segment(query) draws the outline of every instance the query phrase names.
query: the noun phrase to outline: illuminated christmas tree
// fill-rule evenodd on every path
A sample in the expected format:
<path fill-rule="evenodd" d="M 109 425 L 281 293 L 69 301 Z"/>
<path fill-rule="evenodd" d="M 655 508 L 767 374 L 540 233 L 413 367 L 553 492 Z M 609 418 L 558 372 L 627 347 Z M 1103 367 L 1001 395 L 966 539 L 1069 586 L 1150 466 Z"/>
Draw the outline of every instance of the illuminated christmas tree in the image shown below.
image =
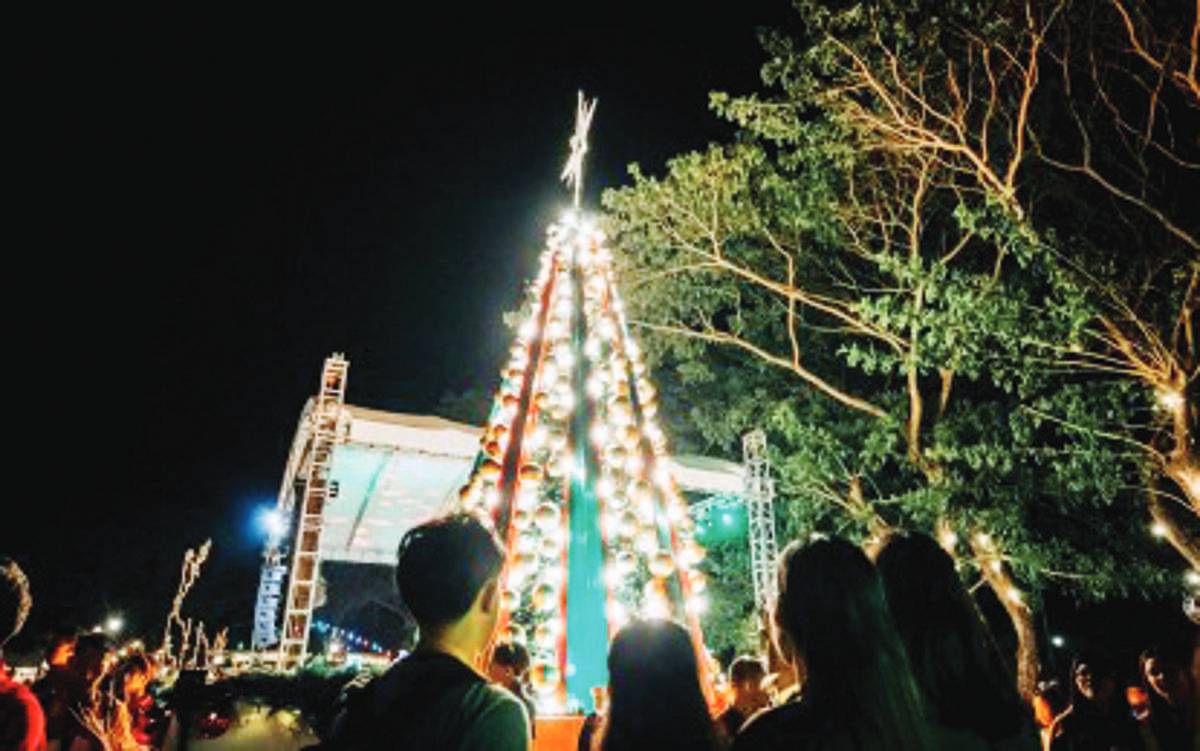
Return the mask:
<path fill-rule="evenodd" d="M 578 208 L 587 133 L 595 106 L 580 95 L 570 159 L 562 176 L 574 190 L 574 209 L 550 228 L 537 277 L 528 289 L 528 303 L 486 429 L 472 476 L 459 494 L 462 507 L 491 519 L 508 552 L 501 576 L 501 636 L 525 643 L 533 658 L 531 681 L 543 712 L 592 711 L 591 688 L 607 685 L 606 659 L 609 640 L 630 618 L 675 618 L 690 628 L 701 667 L 708 665 L 698 618 L 706 606 L 704 577 L 696 568 L 705 554 L 694 538 L 687 507 L 670 469 L 665 436 L 656 421 L 657 399 L 636 342 L 630 336 L 604 236 Z"/>

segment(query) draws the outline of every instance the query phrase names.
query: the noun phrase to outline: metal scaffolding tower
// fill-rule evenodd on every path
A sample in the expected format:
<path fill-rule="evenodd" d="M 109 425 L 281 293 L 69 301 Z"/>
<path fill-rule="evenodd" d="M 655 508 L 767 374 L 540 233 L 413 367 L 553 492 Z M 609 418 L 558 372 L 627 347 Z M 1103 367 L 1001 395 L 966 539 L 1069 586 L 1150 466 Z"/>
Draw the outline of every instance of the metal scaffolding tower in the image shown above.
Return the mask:
<path fill-rule="evenodd" d="M 342 354 L 336 353 L 325 360 L 320 389 L 314 400 L 310 414 L 311 438 L 311 452 L 306 463 L 301 504 L 292 518 L 296 519 L 291 568 L 288 580 L 278 666 L 285 670 L 297 667 L 305 661 L 313 610 L 316 606 L 319 571 L 320 541 L 324 508 L 330 497 L 330 477 L 335 446 L 339 442 L 348 367 L 349 363 Z"/>
<path fill-rule="evenodd" d="M 774 494 L 774 484 L 771 477 L 765 432 L 757 429 L 743 436 L 743 453 L 745 477 L 744 494 L 747 511 L 752 575 L 756 606 L 765 613 L 775 600 L 777 594 L 776 561 L 778 552 L 775 529 L 773 504 Z"/>
<path fill-rule="evenodd" d="M 287 563 L 288 549 L 286 542 L 294 509 L 298 478 L 304 468 L 302 463 L 310 456 L 312 419 L 315 398 L 309 398 L 301 414 L 279 490 L 272 526 L 266 540 L 255 608 L 251 646 L 253 650 L 262 651 L 279 645 L 279 609 L 283 596 L 283 588 L 288 571 Z"/>

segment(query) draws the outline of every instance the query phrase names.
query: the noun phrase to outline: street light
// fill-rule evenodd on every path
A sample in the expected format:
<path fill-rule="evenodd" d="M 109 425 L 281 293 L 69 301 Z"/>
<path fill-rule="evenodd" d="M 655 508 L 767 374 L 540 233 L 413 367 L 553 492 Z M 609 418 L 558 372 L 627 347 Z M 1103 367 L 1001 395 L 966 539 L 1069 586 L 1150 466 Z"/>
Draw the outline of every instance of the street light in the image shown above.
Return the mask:
<path fill-rule="evenodd" d="M 1053 635 L 1051 638 L 1051 642 L 1053 646 L 1057 648 L 1062 648 L 1065 644 L 1065 640 L 1063 636 L 1057 635 Z"/>
<path fill-rule="evenodd" d="M 104 630 L 109 634 L 114 636 L 120 633 L 124 627 L 124 619 L 119 615 L 110 615 L 106 620 L 104 626 Z"/>

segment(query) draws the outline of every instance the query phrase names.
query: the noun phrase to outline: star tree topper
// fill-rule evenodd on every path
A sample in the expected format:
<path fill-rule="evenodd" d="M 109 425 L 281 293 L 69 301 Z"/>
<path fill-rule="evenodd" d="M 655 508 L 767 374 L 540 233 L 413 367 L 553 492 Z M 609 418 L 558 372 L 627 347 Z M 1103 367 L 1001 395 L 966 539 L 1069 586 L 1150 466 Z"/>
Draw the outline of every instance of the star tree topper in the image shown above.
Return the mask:
<path fill-rule="evenodd" d="M 586 100 L 581 90 L 578 94 L 577 113 L 575 131 L 570 140 L 571 153 L 561 176 L 568 186 L 574 188 L 574 206 L 577 210 L 580 206 L 583 166 L 583 159 L 588 149 L 587 138 L 597 101 L 596 99 Z"/>

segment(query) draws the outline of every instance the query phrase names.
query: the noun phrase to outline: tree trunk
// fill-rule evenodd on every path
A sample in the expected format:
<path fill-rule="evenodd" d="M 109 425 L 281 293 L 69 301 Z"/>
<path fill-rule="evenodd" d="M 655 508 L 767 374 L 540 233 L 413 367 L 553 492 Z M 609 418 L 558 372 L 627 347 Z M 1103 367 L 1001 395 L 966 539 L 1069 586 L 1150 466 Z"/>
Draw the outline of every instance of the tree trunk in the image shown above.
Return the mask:
<path fill-rule="evenodd" d="M 1017 639 L 1017 648 L 1015 658 L 1015 675 L 1018 692 L 1027 700 L 1031 700 L 1035 691 L 1040 670 L 1040 660 L 1038 650 L 1037 634 L 1032 612 L 1025 597 L 1017 587 L 1004 564 L 1003 559 L 988 535 L 978 533 L 972 536 L 970 546 L 985 581 L 995 594 L 1008 615 Z"/>

